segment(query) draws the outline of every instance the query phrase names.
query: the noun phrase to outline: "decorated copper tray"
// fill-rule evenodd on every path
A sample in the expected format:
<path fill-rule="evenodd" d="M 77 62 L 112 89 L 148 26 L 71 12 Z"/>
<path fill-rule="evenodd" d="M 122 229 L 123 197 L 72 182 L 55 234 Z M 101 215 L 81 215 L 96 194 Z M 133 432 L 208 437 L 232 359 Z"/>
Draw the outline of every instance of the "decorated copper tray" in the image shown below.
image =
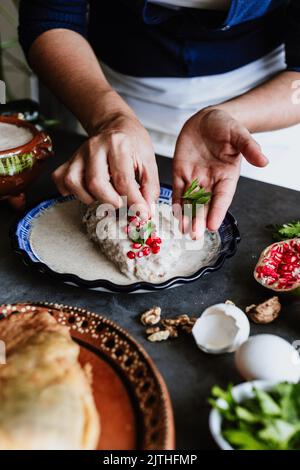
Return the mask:
<path fill-rule="evenodd" d="M 56 304 L 40 303 L 35 304 L 24 303 L 0 306 L 0 320 L 10 315 L 33 310 L 47 310 L 59 323 L 69 326 L 72 337 L 80 346 L 80 361 L 82 365 L 89 363 L 92 367 L 93 391 L 97 408 L 101 419 L 102 432 L 98 446 L 98 450 L 133 450 L 137 449 L 146 450 L 157 450 L 174 449 L 174 424 L 170 399 L 165 383 L 152 361 L 142 347 L 124 330 L 115 323 L 104 317 L 80 308 L 74 308 Z"/>

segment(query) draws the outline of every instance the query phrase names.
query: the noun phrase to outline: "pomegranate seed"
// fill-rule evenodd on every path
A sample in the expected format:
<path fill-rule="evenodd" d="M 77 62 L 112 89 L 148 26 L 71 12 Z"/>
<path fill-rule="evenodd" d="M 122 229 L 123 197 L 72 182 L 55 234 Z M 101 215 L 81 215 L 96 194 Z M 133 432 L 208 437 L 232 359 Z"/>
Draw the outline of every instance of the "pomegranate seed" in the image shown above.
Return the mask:
<path fill-rule="evenodd" d="M 278 269 L 278 270 L 283 272 L 284 273 L 288 271 L 289 271 L 291 266 L 286 264 L 281 264 Z"/>
<path fill-rule="evenodd" d="M 157 244 L 161 244 L 162 242 L 161 238 L 159 237 L 155 237 L 155 241 Z"/>
<path fill-rule="evenodd" d="M 146 240 L 146 244 L 149 246 L 153 246 L 151 245 L 156 241 L 151 237 L 150 237 Z"/>
<path fill-rule="evenodd" d="M 128 220 L 130 223 L 136 220 L 136 216 L 130 216 L 129 215 Z"/>
<path fill-rule="evenodd" d="M 267 267 L 269 266 L 264 266 L 262 272 L 264 275 L 269 276 L 276 276 L 277 273 L 271 268 Z"/>
<path fill-rule="evenodd" d="M 135 257 L 135 253 L 133 251 L 129 251 L 128 253 L 127 251 L 127 257 L 130 259 L 134 259 Z"/>
<path fill-rule="evenodd" d="M 160 246 L 158 244 L 154 243 L 153 243 L 151 247 L 151 250 L 153 254 L 157 254 L 160 250 Z"/>
<path fill-rule="evenodd" d="M 139 251 L 137 254 L 137 257 L 140 258 L 144 256 L 144 255 L 143 251 Z"/>
<path fill-rule="evenodd" d="M 140 249 L 142 245 L 143 244 L 139 243 L 136 242 L 134 243 L 130 246 L 134 249 Z"/>
<path fill-rule="evenodd" d="M 148 247 L 144 247 L 142 250 L 142 251 L 144 255 L 144 256 L 148 256 L 150 253 L 150 248 Z"/>

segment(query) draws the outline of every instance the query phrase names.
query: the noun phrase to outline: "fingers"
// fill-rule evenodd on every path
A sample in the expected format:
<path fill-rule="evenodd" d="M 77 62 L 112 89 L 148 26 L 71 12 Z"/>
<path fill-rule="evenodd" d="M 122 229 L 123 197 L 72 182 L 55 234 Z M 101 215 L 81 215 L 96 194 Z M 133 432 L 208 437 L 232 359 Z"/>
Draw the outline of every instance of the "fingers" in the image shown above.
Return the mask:
<path fill-rule="evenodd" d="M 260 146 L 251 135 L 247 129 L 240 125 L 235 128 L 233 138 L 237 151 L 243 155 L 249 163 L 255 166 L 260 167 L 264 167 L 270 162 L 264 154 L 263 154 Z"/>
<path fill-rule="evenodd" d="M 98 201 L 110 204 L 117 208 L 122 207 L 122 199 L 111 183 L 107 159 L 107 152 L 105 146 L 101 146 L 96 152 L 86 158 L 86 169 L 85 180 L 89 191 L 93 196 Z"/>
<path fill-rule="evenodd" d="M 135 205 L 134 211 L 140 211 L 141 216 L 149 217 L 150 213 L 149 209 L 151 205 L 159 196 L 160 187 L 156 162 L 154 153 L 146 146 L 132 144 L 132 139 L 122 132 L 100 135 L 90 138 L 78 151 L 72 159 L 59 167 L 53 174 L 53 178 L 60 192 L 64 195 L 73 194 L 84 203 L 89 204 L 95 200 L 113 205 L 116 209 L 123 205 L 122 196 L 126 196 L 128 206 Z M 136 179 L 136 172 L 139 172 L 140 186 Z M 139 146 L 144 149 L 144 153 L 137 150 Z"/>
<path fill-rule="evenodd" d="M 183 178 L 178 176 L 174 173 L 173 176 L 173 180 L 172 184 L 173 188 L 173 193 L 172 198 L 173 204 L 182 204 L 182 198 L 184 191 L 186 187 L 186 183 Z"/>
<path fill-rule="evenodd" d="M 145 165 L 142 170 L 142 174 L 140 176 L 141 183 L 140 190 L 149 207 L 158 200 L 160 193 L 160 187 L 158 171 L 157 165 L 155 159 L 154 153 L 153 156 L 149 162 L 147 166 Z"/>
<path fill-rule="evenodd" d="M 59 167 L 53 174 L 53 179 L 60 193 L 64 196 L 72 194 L 84 203 L 89 204 L 93 202 L 94 200 L 88 192 L 84 188 L 83 182 L 84 166 L 84 162 L 81 156 L 78 154 L 70 161 L 72 162 L 67 162 Z"/>
<path fill-rule="evenodd" d="M 149 207 L 141 192 L 135 176 L 135 171 L 134 158 L 135 160 L 134 150 L 130 144 L 126 139 L 123 139 L 119 142 L 115 142 L 115 144 L 110 147 L 108 156 L 110 172 L 114 187 L 120 196 L 127 196 L 127 201 L 128 207 L 135 206 L 137 210 L 141 213 L 141 217 L 145 213 L 146 218 L 149 214 Z"/>
<path fill-rule="evenodd" d="M 202 205 L 196 209 L 196 215 L 193 219 L 192 224 L 192 233 L 191 235 L 193 239 L 197 240 L 202 238 L 204 234 L 206 227 L 207 223 L 208 207 L 207 205 Z"/>
<path fill-rule="evenodd" d="M 85 162 L 83 158 L 80 154 L 76 154 L 69 166 L 65 175 L 64 180 L 64 184 L 69 191 L 81 201 L 86 204 L 91 204 L 95 200 L 85 187 L 84 176 L 85 166 Z"/>
<path fill-rule="evenodd" d="M 242 152 L 241 152 L 248 162 L 255 166 L 260 167 L 264 167 L 268 165 L 269 161 L 267 157 L 262 153 L 260 145 L 251 137 L 251 139 L 247 142 L 246 142 Z"/>
<path fill-rule="evenodd" d="M 227 178 L 220 181 L 216 184 L 213 190 L 213 196 L 209 208 L 207 219 L 207 226 L 208 230 L 214 231 L 218 230 L 225 217 L 227 211 L 231 203 L 236 189 L 238 178 L 233 177 L 231 178 Z"/>
<path fill-rule="evenodd" d="M 68 161 L 57 168 L 52 174 L 52 178 L 56 185 L 58 190 L 62 196 L 66 196 L 71 194 L 70 190 L 67 189 L 64 182 L 65 176 L 70 164 Z"/>

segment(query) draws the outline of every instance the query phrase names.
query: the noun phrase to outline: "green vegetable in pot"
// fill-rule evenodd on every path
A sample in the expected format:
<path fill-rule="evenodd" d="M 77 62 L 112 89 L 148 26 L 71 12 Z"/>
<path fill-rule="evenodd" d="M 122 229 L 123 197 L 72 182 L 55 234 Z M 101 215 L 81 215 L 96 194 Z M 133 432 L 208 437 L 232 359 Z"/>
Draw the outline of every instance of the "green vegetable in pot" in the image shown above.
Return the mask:
<path fill-rule="evenodd" d="M 223 418 L 222 433 L 223 437 L 228 441 L 233 448 L 240 450 L 300 450 L 300 384 L 295 384 L 284 382 L 274 386 L 268 391 L 259 390 L 253 387 L 253 397 L 245 400 L 239 403 L 235 400 L 232 394 L 232 385 L 230 385 L 226 391 L 216 386 L 212 388 L 212 396 L 209 400 L 210 404 L 219 411 Z"/>

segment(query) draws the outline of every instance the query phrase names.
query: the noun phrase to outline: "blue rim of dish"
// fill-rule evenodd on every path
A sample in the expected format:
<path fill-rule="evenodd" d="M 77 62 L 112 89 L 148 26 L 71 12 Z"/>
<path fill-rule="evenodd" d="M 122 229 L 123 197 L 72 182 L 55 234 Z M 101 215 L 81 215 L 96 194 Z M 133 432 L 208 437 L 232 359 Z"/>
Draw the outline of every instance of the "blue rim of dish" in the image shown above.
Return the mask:
<path fill-rule="evenodd" d="M 103 289 L 115 293 L 132 293 L 138 291 L 157 291 L 189 283 L 197 280 L 209 273 L 219 270 L 223 265 L 226 259 L 233 257 L 237 250 L 237 246 L 241 239 L 238 227 L 237 219 L 228 211 L 219 230 L 219 234 L 221 239 L 221 249 L 214 261 L 211 265 L 202 267 L 191 275 L 185 276 L 176 276 L 158 284 L 144 281 L 140 281 L 125 285 L 118 285 L 106 279 L 90 280 L 85 280 L 74 274 L 70 273 L 60 273 L 55 271 L 38 259 L 31 247 L 30 242 L 30 233 L 32 221 L 43 211 L 55 204 L 64 202 L 68 200 L 74 199 L 72 195 L 65 197 L 57 197 L 42 202 L 33 208 L 26 211 L 16 223 L 11 228 L 11 237 L 13 250 L 20 256 L 25 265 L 32 266 L 41 273 L 47 274 L 52 278 L 61 282 L 90 289 Z M 170 203 L 172 192 L 172 188 L 164 183 L 161 187 L 160 198 L 160 202 L 165 203 Z"/>

